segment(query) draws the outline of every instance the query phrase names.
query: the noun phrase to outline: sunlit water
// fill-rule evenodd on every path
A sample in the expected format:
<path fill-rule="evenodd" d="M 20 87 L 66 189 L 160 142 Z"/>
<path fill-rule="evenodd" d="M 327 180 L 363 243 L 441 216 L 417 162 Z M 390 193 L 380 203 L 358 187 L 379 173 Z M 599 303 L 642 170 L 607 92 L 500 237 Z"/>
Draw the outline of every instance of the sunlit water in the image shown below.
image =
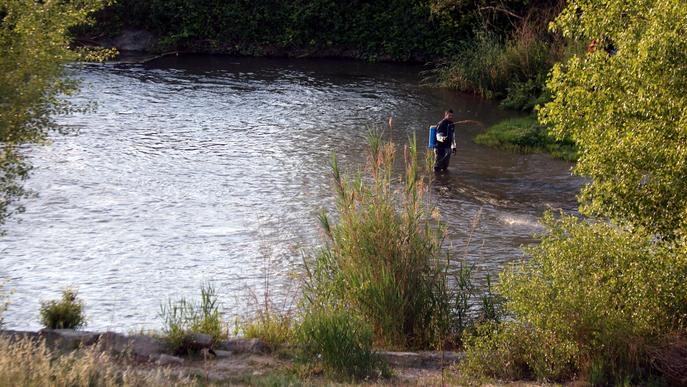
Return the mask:
<path fill-rule="evenodd" d="M 345 170 L 353 171 L 364 162 L 365 136 L 369 128 L 386 128 L 389 116 L 393 116 L 393 129 L 386 129 L 386 136 L 403 143 L 416 132 L 424 152 L 428 125 L 439 121 L 443 107 L 452 106 L 458 119 L 473 119 L 489 124 L 509 115 L 492 104 L 471 96 L 419 86 L 419 67 L 414 66 L 336 61 L 275 60 L 216 57 L 172 57 L 146 65 L 96 65 L 71 70 L 84 84 L 74 101 L 96 100 L 100 107 L 94 112 L 59 118 L 60 123 L 75 130 L 70 136 L 54 136 L 53 143 L 29 150 L 36 169 L 26 184 L 40 195 L 25 201 L 27 211 L 6 223 L 7 235 L 0 240 L 0 277 L 7 278 L 14 292 L 5 320 L 9 327 L 38 329 L 39 301 L 58 297 L 59 290 L 68 285 L 76 286 L 86 306 L 89 328 L 123 330 L 160 327 L 159 306 L 169 298 L 195 297 L 204 282 L 216 286 L 228 317 L 251 310 L 250 291 L 261 293 L 268 266 L 271 287 L 277 296 L 292 301 L 290 272 L 297 270 L 303 253 L 320 243 L 317 212 L 334 205 L 328 162 L 333 151 L 337 153 Z M 532 242 L 531 234 L 542 230 L 536 220 L 547 208 L 573 210 L 580 180 L 570 176 L 570 164 L 542 155 L 519 155 L 478 146 L 470 141 L 479 129 L 478 125 L 458 126 L 458 155 L 451 162 L 450 172 L 437 178 L 432 193 L 451 232 L 447 243 L 456 259 L 464 257 L 478 265 L 481 275 L 498 272 L 505 262 L 521 257 L 519 246 Z"/>

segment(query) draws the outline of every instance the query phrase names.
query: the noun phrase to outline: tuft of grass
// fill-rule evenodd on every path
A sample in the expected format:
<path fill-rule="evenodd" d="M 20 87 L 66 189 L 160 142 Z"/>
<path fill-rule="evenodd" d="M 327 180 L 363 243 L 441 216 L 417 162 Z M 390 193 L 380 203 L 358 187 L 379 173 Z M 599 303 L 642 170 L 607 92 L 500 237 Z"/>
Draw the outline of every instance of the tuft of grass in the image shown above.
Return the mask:
<path fill-rule="evenodd" d="M 190 333 L 201 333 L 209 335 L 217 342 L 227 337 L 226 327 L 222 319 L 219 308 L 218 299 L 215 288 L 210 285 L 201 287 L 201 299 L 199 303 L 182 298 L 176 301 L 168 300 L 167 304 L 162 304 L 159 315 L 163 322 L 162 336 L 171 351 L 178 353 L 189 352 L 186 347 L 187 337 Z"/>
<path fill-rule="evenodd" d="M 576 161 L 577 157 L 577 148 L 572 140 L 558 140 L 550 135 L 546 127 L 539 125 L 535 116 L 528 116 L 526 117 L 506 119 L 488 128 L 487 131 L 478 135 L 474 139 L 475 143 L 506 150 L 523 153 L 529 153 L 548 152 L 554 157 L 568 161 Z"/>
<path fill-rule="evenodd" d="M 509 35 L 504 36 L 487 29 L 478 31 L 472 39 L 464 41 L 458 45 L 452 58 L 436 69 L 430 72 L 430 76 L 438 85 L 476 94 L 486 98 L 502 100 L 502 106 L 511 109 L 526 111 L 531 111 L 538 105 L 548 102 L 551 96 L 545 85 L 547 76 L 554 64 L 564 62 L 567 58 L 584 53 L 586 46 L 584 41 L 566 39 L 548 29 L 549 22 L 558 14 L 564 2 L 559 0 L 558 4 L 551 7 L 533 7 L 533 12 L 522 19 Z"/>
<path fill-rule="evenodd" d="M 286 313 L 278 313 L 268 309 L 259 311 L 252 319 L 242 321 L 240 325 L 245 337 L 261 339 L 273 349 L 277 349 L 287 344 L 292 340 L 293 334 L 293 327 L 294 321 L 290 315 Z"/>
<path fill-rule="evenodd" d="M 302 353 L 301 360 L 309 363 L 309 366 L 318 365 L 331 377 L 353 381 L 373 377 L 388 376 L 389 372 L 386 366 L 373 350 L 373 334 L 372 327 L 361 319 L 344 310 L 322 309 L 313 309 L 308 312 L 296 330 L 296 338 Z"/>
<path fill-rule="evenodd" d="M 438 347 L 443 339 L 449 305 L 442 248 L 445 228 L 438 219 L 432 219 L 433 210 L 426 197 L 429 181 L 422 176 L 417 157 L 417 148 L 415 139 L 404 149 L 405 175 L 399 178 L 392 176 L 396 147 L 391 143 L 384 143 L 378 133 L 370 133 L 366 170 L 370 176 L 365 178 L 360 174 L 348 179 L 342 175 L 335 157 L 332 158 L 332 173 L 337 200 L 336 224 L 324 211 L 319 218 L 326 239 L 325 245 L 316 256 L 305 261 L 306 277 L 303 291 L 306 309 L 332 307 L 345 309 L 369 322 L 373 328 L 375 343 L 381 346 L 401 348 L 419 348 Z"/>
<path fill-rule="evenodd" d="M 62 291 L 62 296 L 59 301 L 55 300 L 45 302 L 41 302 L 40 313 L 41 322 L 46 328 L 55 329 L 78 329 L 86 325 L 86 320 L 83 311 L 83 305 L 82 301 L 78 299 L 76 290 L 71 288 L 67 288 Z"/>
<path fill-rule="evenodd" d="M 237 317 L 234 328 L 234 335 L 242 334 L 246 337 L 260 339 L 276 351 L 291 343 L 293 338 L 293 329 L 295 322 L 293 310 L 293 298 L 291 292 L 297 289 L 288 287 L 280 303 L 276 302 L 272 284 L 273 280 L 272 276 L 276 269 L 275 265 L 280 265 L 282 261 L 274 260 L 271 248 L 265 244 L 260 249 L 264 259 L 264 266 L 262 270 L 263 278 L 262 289 L 249 289 L 248 306 L 253 312 L 244 317 Z"/>
<path fill-rule="evenodd" d="M 59 353 L 49 350 L 44 342 L 36 343 L 27 338 L 13 342 L 0 337 L 0 386 L 71 386 L 75 387 L 108 386 L 136 387 L 151 386 L 194 386 L 199 385 L 191 380 L 175 376 L 166 370 L 150 370 L 142 372 L 117 363 L 105 353 L 101 352 L 95 347 L 90 347 L 66 354 Z"/>

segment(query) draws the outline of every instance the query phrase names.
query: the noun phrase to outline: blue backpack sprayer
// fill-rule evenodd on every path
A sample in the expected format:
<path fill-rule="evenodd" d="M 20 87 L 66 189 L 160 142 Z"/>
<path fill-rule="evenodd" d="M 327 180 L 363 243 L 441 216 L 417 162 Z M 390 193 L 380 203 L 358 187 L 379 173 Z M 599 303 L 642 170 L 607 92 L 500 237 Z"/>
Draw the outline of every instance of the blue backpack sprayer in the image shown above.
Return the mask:
<path fill-rule="evenodd" d="M 436 147 L 437 143 L 436 137 L 437 125 L 433 125 L 429 127 L 429 131 L 428 148 L 432 149 Z"/>
<path fill-rule="evenodd" d="M 437 125 L 431 125 L 429 128 L 428 149 L 429 148 L 431 149 L 436 148 L 437 142 L 436 136 L 437 132 Z M 457 125 L 462 124 L 475 124 L 482 127 L 486 127 L 482 122 L 474 120 L 462 120 L 453 123 Z"/>

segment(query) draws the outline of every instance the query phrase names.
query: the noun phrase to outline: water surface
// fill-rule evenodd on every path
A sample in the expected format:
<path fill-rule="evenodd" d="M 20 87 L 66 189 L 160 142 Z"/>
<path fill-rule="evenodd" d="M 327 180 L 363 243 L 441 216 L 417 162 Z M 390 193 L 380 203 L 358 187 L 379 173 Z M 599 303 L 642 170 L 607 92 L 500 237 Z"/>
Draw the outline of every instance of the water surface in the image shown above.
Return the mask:
<path fill-rule="evenodd" d="M 415 132 L 424 146 L 427 126 L 440 120 L 443 108 L 452 106 L 458 119 L 473 119 L 489 124 L 512 114 L 476 97 L 419 86 L 418 66 L 392 64 L 370 64 L 351 61 L 258 59 L 198 56 L 166 58 L 146 65 L 105 64 L 74 68 L 72 73 L 84 83 L 75 101 L 98 101 L 98 110 L 58 119 L 74 133 L 55 137 L 50 145 L 30 148 L 35 170 L 27 184 L 40 196 L 26 200 L 26 212 L 6 223 L 7 235 L 0 240 L 0 277 L 8 278 L 14 292 L 5 323 L 13 328 L 38 328 L 39 301 L 58 297 L 60 287 L 75 285 L 85 302 L 89 328 L 122 330 L 159 327 L 158 305 L 170 298 L 195 297 L 201 284 L 210 282 L 218 289 L 228 316 L 250 310 L 245 289 L 261 290 L 268 266 L 272 291 L 285 293 L 291 282 L 288 274 L 301 262 L 301 250 L 318 245 L 320 238 L 317 223 L 318 210 L 333 205 L 328 163 L 332 151 L 337 153 L 345 170 L 352 171 L 363 164 L 367 129 L 386 127 L 390 115 L 394 125 L 385 134 L 403 144 Z M 485 272 L 497 273 L 504 263 L 522 256 L 518 246 L 532 242 L 531 233 L 541 230 L 536 220 L 547 208 L 573 210 L 580 181 L 570 176 L 570 164 L 542 155 L 519 155 L 478 146 L 470 140 L 481 128 L 470 125 L 457 127 L 458 156 L 452 160 L 449 173 L 438 177 L 432 191 L 450 231 L 448 243 L 455 257 L 467 257 Z M 479 213 L 479 225 L 472 227 Z"/>

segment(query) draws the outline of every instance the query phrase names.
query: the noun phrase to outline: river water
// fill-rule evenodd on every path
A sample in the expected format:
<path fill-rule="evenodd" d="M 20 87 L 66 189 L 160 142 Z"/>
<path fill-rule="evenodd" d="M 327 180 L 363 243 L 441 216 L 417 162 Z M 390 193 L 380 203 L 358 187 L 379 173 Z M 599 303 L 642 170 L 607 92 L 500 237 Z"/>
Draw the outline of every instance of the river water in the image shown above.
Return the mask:
<path fill-rule="evenodd" d="M 365 135 L 370 128 L 385 128 L 385 135 L 403 144 L 416 132 L 424 153 L 428 125 L 438 122 L 445 106 L 455 109 L 457 120 L 470 119 L 489 124 L 512 114 L 476 97 L 443 90 L 420 87 L 419 66 L 334 60 L 295 60 L 192 56 L 166 58 L 143 65 L 106 64 L 80 67 L 69 70 L 84 83 L 74 102 L 98 101 L 97 111 L 58 118 L 72 132 L 65 136 L 56 135 L 50 144 L 29 149 L 35 171 L 26 184 L 40 195 L 25 201 L 26 212 L 10 219 L 5 226 L 8 234 L 0 239 L 0 275 L 14 292 L 5 319 L 7 327 L 37 329 L 39 301 L 57 298 L 62 287 L 76 286 L 86 306 L 89 329 L 118 329 L 159 328 L 158 307 L 169 298 L 196 297 L 202 284 L 214 284 L 227 316 L 244 313 L 253 308 L 252 297 L 263 293 L 266 277 L 276 299 L 293 300 L 292 273 L 320 240 L 316 213 L 322 208 L 332 208 L 334 202 L 328 164 L 332 151 L 337 153 L 345 171 L 353 171 L 364 163 Z M 477 146 L 470 139 L 481 130 L 476 124 L 457 127 L 458 154 L 451 162 L 449 173 L 438 176 L 431 193 L 451 231 L 447 243 L 454 257 L 474 262 L 481 276 L 498 272 L 504 263 L 521 257 L 520 245 L 533 242 L 531 235 L 542 230 L 536 221 L 546 209 L 574 210 L 580 180 L 570 176 L 570 164 L 542 155 L 520 155 Z"/>

